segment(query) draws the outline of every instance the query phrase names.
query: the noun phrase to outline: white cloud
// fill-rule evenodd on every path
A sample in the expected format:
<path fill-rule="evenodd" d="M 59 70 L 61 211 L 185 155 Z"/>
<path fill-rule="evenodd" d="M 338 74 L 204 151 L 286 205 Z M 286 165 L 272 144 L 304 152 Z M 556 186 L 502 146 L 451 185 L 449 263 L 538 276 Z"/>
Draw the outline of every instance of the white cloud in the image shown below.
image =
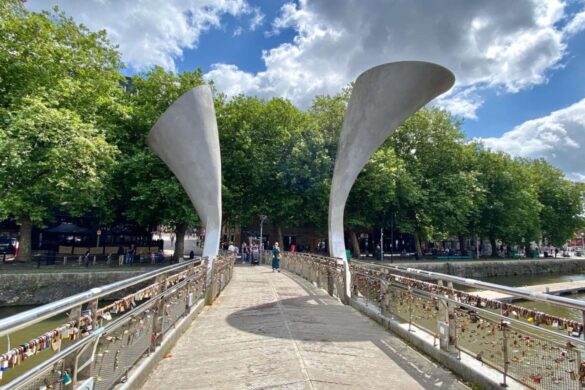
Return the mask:
<path fill-rule="evenodd" d="M 163 1 L 151 0 L 120 1 L 110 0 L 50 0 L 28 0 L 27 7 L 33 10 L 49 9 L 55 4 L 78 22 L 83 24 L 94 30 L 107 29 L 109 40 L 119 45 L 124 61 L 133 68 L 140 70 L 148 68 L 153 65 L 158 65 L 171 70 L 175 70 L 175 59 L 180 58 L 184 49 L 195 47 L 202 33 L 210 28 L 219 27 L 222 15 L 227 14 L 235 16 L 240 15 L 253 14 L 253 19 L 258 17 L 258 12 L 251 8 L 245 0 L 167 0 Z"/>
<path fill-rule="evenodd" d="M 259 8 L 256 7 L 252 9 L 251 14 L 252 12 L 252 17 L 250 20 L 250 27 L 249 27 L 251 31 L 255 31 L 258 27 L 262 25 L 264 22 L 265 15 L 263 14 Z"/>
<path fill-rule="evenodd" d="M 584 11 L 577 13 L 568 24 L 564 27 L 563 31 L 568 35 L 574 35 L 584 30 L 585 30 L 585 11 Z"/>
<path fill-rule="evenodd" d="M 505 133 L 500 137 L 487 138 L 481 139 L 487 148 L 503 151 L 516 156 L 534 158 L 544 158 L 555 166 L 565 171 L 569 178 L 585 182 L 585 99 L 570 106 L 554 112 L 547 116 L 528 121 Z"/>
<path fill-rule="evenodd" d="M 366 1 L 360 0 L 331 1 L 301 0 L 299 4 L 286 3 L 267 34 L 274 34 L 286 28 L 293 28 L 296 34 L 293 42 L 283 44 L 262 53 L 267 70 L 257 73 L 248 73 L 232 65 L 218 64 L 206 76 L 214 80 L 220 90 L 236 90 L 265 97 L 284 96 L 303 106 L 307 106 L 315 94 L 335 93 L 369 67 L 382 63 L 401 60 L 425 60 L 443 64 L 455 73 L 457 80 L 455 91 L 438 102 L 456 113 L 472 119 L 482 103 L 480 94 L 483 89 L 490 88 L 513 93 L 547 81 L 547 71 L 559 66 L 566 53 L 566 37 L 579 29 L 578 17 L 565 15 L 565 4 L 560 0 L 476 0 L 429 1 L 391 0 Z M 251 89 L 232 87 L 240 80 Z"/>
<path fill-rule="evenodd" d="M 459 116 L 475 119 L 477 110 L 483 103 L 482 93 L 486 88 L 512 93 L 546 82 L 549 71 L 561 66 L 567 52 L 566 39 L 585 29 L 585 8 L 572 15 L 566 13 L 564 0 L 429 0 L 423 1 L 401 0 L 352 0 L 336 1 L 300 0 L 283 5 L 279 17 L 272 21 L 266 34 L 277 34 L 284 29 L 292 29 L 295 33 L 294 40 L 263 51 L 262 57 L 266 70 L 251 74 L 235 64 L 215 64 L 206 77 L 214 80 L 219 89 L 229 94 L 246 93 L 264 97 L 283 96 L 306 108 L 316 94 L 334 94 L 368 68 L 383 63 L 401 60 L 423 60 L 437 62 L 454 71 L 457 81 L 454 90 L 436 102 Z M 106 29 L 111 40 L 120 46 L 124 61 L 134 69 L 144 69 L 156 64 L 175 70 L 175 60 L 181 57 L 185 49 L 196 47 L 203 32 L 211 28 L 221 28 L 222 17 L 227 14 L 243 19 L 240 27 L 234 27 L 233 37 L 266 24 L 260 8 L 250 5 L 247 0 L 127 0 L 29 0 L 26 6 L 35 10 L 51 8 L 54 3 L 78 21 L 93 29 Z"/>
<path fill-rule="evenodd" d="M 239 26 L 235 29 L 234 30 L 232 34 L 232 37 L 236 37 L 241 35 L 243 32 L 243 28 L 240 26 Z"/>

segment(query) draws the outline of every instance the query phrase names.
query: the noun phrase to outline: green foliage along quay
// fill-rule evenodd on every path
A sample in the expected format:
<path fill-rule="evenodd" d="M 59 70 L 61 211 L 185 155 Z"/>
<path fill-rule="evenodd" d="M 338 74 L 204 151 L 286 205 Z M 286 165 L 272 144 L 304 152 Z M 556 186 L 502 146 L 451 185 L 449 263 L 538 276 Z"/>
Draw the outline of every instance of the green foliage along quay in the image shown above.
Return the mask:
<path fill-rule="evenodd" d="M 187 227 L 201 224 L 181 184 L 146 145 L 146 135 L 159 116 L 186 91 L 205 82 L 201 69 L 177 74 L 157 67 L 127 79 L 123 77 L 119 51 L 108 42 L 105 32 L 91 32 L 60 13 L 35 13 L 25 10 L 20 0 L 0 1 L 0 214 L 0 219 L 14 217 L 21 226 L 21 259 L 30 260 L 30 232 L 33 225 L 46 225 L 57 208 L 79 216 L 91 210 L 101 215 L 103 223 L 124 221 L 144 226 L 171 225 L 177 232 L 176 253 L 183 253 L 183 237 Z M 405 122 L 374 155 L 357 180 L 348 200 L 345 223 L 354 251 L 358 252 L 357 233 L 392 226 L 414 235 L 417 251 L 421 252 L 421 242 L 457 237 L 460 241 L 476 237 L 513 244 L 542 239 L 559 246 L 584 226 L 583 215 L 584 184 L 567 181 L 562 172 L 542 160 L 524 160 L 487 150 L 480 144 L 465 140 L 458 121 L 445 111 L 433 108 L 420 110 Z M 281 234 L 283 227 L 309 226 L 324 234 L 326 230 L 328 199 L 338 139 L 352 85 L 334 96 L 317 96 L 307 110 L 300 109 L 284 98 L 265 99 L 241 95 L 229 99 L 219 91 L 214 91 L 222 157 L 224 224 L 235 226 L 251 226 L 260 214 L 266 214 Z"/>
<path fill-rule="evenodd" d="M 116 162 L 117 147 L 107 142 L 107 133 L 123 114 L 122 96 L 119 54 L 107 40 L 104 32 L 91 32 L 59 13 L 50 14 L 46 13 L 39 14 L 27 12 L 19 0 L 0 2 L 0 140 L 0 220 L 12 215 L 21 227 L 19 257 L 27 261 L 31 257 L 30 235 L 33 224 L 41 224 L 52 216 L 53 209 L 60 208 L 78 215 L 90 208 L 102 205 L 104 185 L 107 173 Z"/>

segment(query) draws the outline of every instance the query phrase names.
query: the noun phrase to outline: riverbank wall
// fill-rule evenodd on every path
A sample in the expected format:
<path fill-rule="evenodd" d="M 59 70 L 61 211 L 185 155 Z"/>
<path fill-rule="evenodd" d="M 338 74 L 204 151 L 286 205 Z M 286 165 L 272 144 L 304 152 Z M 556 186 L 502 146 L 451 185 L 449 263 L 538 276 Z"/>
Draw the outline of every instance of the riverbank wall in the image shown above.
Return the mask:
<path fill-rule="evenodd" d="M 117 270 L 92 272 L 84 271 L 66 270 L 58 272 L 44 272 L 0 273 L 0 307 L 27 305 L 39 305 L 51 302 L 97 287 L 142 274 L 148 270 L 139 268 L 138 270 Z"/>
<path fill-rule="evenodd" d="M 516 276 L 556 274 L 576 274 L 585 272 L 585 258 L 579 259 L 566 259 L 536 259 L 522 260 L 518 259 L 508 260 L 483 260 L 477 261 L 473 260 L 467 261 L 420 263 L 413 262 L 400 265 L 424 270 L 452 275 L 456 276 L 476 279 L 481 278 L 505 276 Z"/>

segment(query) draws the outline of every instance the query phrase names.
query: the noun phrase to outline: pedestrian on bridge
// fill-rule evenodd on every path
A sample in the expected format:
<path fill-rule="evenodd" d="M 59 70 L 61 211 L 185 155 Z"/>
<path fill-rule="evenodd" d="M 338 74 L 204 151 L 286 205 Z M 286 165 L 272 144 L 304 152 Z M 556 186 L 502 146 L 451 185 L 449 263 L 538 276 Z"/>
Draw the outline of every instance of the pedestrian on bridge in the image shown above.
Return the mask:
<path fill-rule="evenodd" d="M 281 251 L 280 251 L 278 242 L 275 242 L 272 251 L 273 257 L 272 262 L 272 266 L 273 272 L 277 271 L 280 272 L 280 263 Z"/>

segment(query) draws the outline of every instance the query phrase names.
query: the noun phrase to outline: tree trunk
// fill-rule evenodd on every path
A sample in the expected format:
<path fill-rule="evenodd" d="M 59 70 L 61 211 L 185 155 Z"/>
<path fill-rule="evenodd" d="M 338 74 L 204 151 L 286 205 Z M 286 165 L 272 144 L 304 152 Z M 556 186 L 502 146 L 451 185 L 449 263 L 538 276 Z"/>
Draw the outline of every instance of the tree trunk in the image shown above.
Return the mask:
<path fill-rule="evenodd" d="M 283 251 L 285 246 L 284 247 L 283 234 L 282 230 L 280 226 L 276 226 L 277 232 L 277 241 L 279 244 L 281 251 Z M 269 251 L 272 248 L 268 248 Z"/>
<path fill-rule="evenodd" d="M 32 223 L 28 216 L 24 216 L 18 219 L 18 225 L 20 225 L 19 236 L 19 250 L 18 254 L 16 258 L 17 261 L 32 261 Z"/>
<path fill-rule="evenodd" d="M 460 249 L 461 256 L 465 251 L 466 250 L 465 245 L 466 241 L 464 236 L 463 235 L 459 235 L 458 237 Z"/>
<path fill-rule="evenodd" d="M 498 257 L 498 253 L 497 249 L 496 240 L 495 238 L 490 238 L 491 250 L 491 257 Z"/>
<path fill-rule="evenodd" d="M 177 224 L 175 227 L 175 249 L 173 257 L 176 262 L 180 261 L 184 259 L 184 253 L 185 251 L 184 246 L 185 232 L 186 234 L 187 224 Z"/>
<path fill-rule="evenodd" d="M 422 251 L 421 246 L 419 233 L 416 230 L 413 235 L 414 236 L 415 246 L 415 250 L 419 257 L 422 257 Z"/>
<path fill-rule="evenodd" d="M 357 236 L 355 232 L 351 230 L 349 230 L 352 244 L 352 257 L 355 258 L 359 259 L 361 254 L 359 243 Z"/>

